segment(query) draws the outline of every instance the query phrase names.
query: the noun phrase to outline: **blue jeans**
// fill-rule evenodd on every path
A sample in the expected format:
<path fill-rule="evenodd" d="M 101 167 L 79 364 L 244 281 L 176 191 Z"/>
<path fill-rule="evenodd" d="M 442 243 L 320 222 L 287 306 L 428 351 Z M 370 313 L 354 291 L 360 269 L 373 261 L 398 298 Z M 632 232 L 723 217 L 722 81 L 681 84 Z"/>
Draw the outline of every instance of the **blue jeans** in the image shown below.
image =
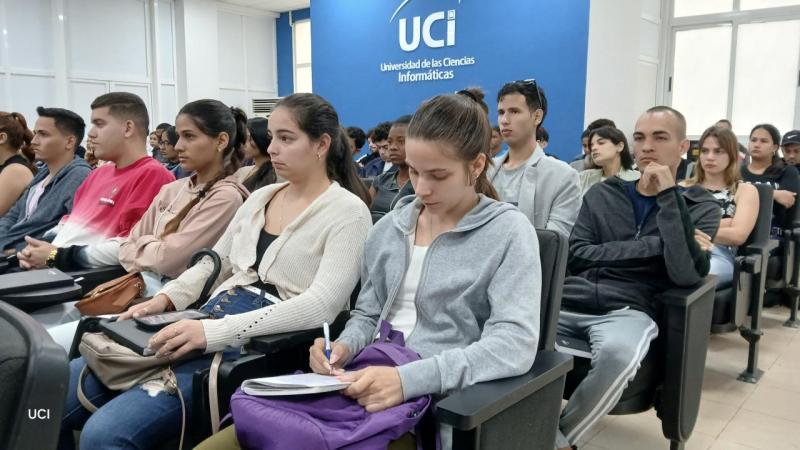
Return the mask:
<path fill-rule="evenodd" d="M 110 391 L 91 373 L 84 378 L 83 389 L 86 396 L 98 409 L 95 413 L 91 413 L 83 407 L 77 398 L 77 386 L 80 374 L 85 364 L 84 358 L 78 358 L 70 362 L 70 380 L 62 423 L 59 449 L 74 449 L 73 430 L 81 430 L 80 449 L 153 449 L 171 440 L 178 440 L 180 436 L 182 413 L 181 403 L 177 395 L 170 394 L 165 391 L 149 392 L 143 384 L 125 391 Z M 200 309 L 217 319 L 228 314 L 239 314 L 268 306 L 273 303 L 262 296 L 238 288 L 218 294 Z M 205 355 L 199 358 L 175 364 L 173 368 L 186 408 L 187 440 L 189 426 L 192 420 L 192 388 L 194 372 L 211 366 L 212 355 Z M 239 349 L 230 349 L 224 353 L 225 359 L 234 359 L 239 353 Z"/>
<path fill-rule="evenodd" d="M 718 276 L 717 283 L 717 288 L 721 288 L 726 286 L 732 282 L 734 269 L 734 265 L 736 254 L 736 248 L 722 245 L 714 244 L 711 251 L 710 267 L 709 274 Z"/>

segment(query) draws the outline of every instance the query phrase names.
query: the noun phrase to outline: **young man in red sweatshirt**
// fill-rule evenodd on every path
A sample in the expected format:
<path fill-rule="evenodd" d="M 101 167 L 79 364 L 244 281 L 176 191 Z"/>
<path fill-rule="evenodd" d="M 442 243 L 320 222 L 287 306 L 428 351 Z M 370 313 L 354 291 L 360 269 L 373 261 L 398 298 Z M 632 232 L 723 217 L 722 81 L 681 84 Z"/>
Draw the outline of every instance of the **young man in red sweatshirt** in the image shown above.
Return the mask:
<path fill-rule="evenodd" d="M 93 267 L 119 264 L 116 260 L 117 249 L 122 238 L 126 237 L 144 213 L 163 185 L 174 181 L 174 176 L 157 161 L 147 155 L 146 142 L 148 135 L 149 118 L 147 109 L 142 99 L 134 94 L 125 92 L 112 92 L 96 98 L 91 105 L 91 118 L 92 125 L 87 138 L 93 142 L 96 158 L 112 162 L 94 170 L 76 191 L 71 213 L 63 217 L 58 226 L 45 234 L 44 241 L 26 237 L 28 245 L 18 253 L 21 268 L 28 269 L 58 266 L 66 268 Z M 90 258 L 78 252 L 70 252 L 71 246 L 94 245 L 107 246 L 109 252 L 100 252 Z"/>

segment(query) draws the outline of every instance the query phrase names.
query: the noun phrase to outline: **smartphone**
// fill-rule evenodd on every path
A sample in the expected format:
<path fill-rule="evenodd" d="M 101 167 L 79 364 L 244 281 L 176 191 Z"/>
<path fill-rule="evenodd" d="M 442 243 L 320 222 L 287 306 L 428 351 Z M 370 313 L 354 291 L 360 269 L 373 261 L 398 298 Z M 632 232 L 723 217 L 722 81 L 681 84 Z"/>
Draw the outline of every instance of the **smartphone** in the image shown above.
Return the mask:
<path fill-rule="evenodd" d="M 158 330 L 172 323 L 185 319 L 194 320 L 208 318 L 208 314 L 202 312 L 197 310 L 186 310 L 182 311 L 175 311 L 161 314 L 138 317 L 134 317 L 134 319 L 140 327 L 150 330 Z"/>

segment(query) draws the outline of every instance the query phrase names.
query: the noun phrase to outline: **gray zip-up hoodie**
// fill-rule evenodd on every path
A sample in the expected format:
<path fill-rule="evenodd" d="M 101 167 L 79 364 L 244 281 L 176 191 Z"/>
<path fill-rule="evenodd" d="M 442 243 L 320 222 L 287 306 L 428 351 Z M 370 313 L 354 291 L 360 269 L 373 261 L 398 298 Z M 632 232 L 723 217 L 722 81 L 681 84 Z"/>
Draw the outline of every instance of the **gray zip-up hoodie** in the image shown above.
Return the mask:
<path fill-rule="evenodd" d="M 61 169 L 48 184 L 40 198 L 38 205 L 30 217 L 26 218 L 26 213 L 28 198 L 32 194 L 31 189 L 46 178 L 50 173 L 46 165 L 39 170 L 33 180 L 8 213 L 0 218 L 0 250 L 14 248 L 19 251 L 27 245 L 23 237 L 27 235 L 37 239 L 42 239 L 45 233 L 59 223 L 62 217 L 70 213 L 72 209 L 75 192 L 91 172 L 91 168 L 86 161 L 76 155 L 72 161 Z"/>
<path fill-rule="evenodd" d="M 426 253 L 415 299 L 418 321 L 406 340 L 406 345 L 418 353 L 423 359 L 398 367 L 405 400 L 428 394 L 442 394 L 484 381 L 519 375 L 530 369 L 535 358 L 538 341 L 541 288 L 541 272 L 538 243 L 535 231 L 527 218 L 513 206 L 481 196 L 477 205 L 451 230 L 435 238 Z M 338 340 L 349 347 L 351 358 L 375 338 L 379 321 L 387 316 L 403 282 L 410 260 L 412 237 L 422 205 L 415 195 L 401 198 L 395 209 L 372 227 L 366 242 L 361 274 L 362 289 L 350 319 Z"/>

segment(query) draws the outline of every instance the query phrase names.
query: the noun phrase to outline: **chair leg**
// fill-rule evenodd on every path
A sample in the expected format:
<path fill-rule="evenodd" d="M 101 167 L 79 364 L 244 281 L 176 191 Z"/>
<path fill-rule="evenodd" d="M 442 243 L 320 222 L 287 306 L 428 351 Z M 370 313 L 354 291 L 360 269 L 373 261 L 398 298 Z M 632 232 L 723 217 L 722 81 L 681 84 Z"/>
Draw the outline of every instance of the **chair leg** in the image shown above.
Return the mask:
<path fill-rule="evenodd" d="M 797 318 L 798 305 L 800 298 L 800 288 L 793 286 L 787 290 L 788 295 L 789 293 L 791 299 L 790 304 L 790 315 L 789 319 L 784 322 L 783 326 L 791 328 L 800 328 L 800 323 Z"/>
<path fill-rule="evenodd" d="M 740 334 L 748 343 L 748 361 L 746 370 L 741 373 L 737 379 L 740 381 L 753 384 L 757 383 L 763 374 L 762 370 L 758 369 L 759 342 L 763 332 L 760 328 L 760 320 L 762 315 L 764 294 L 763 289 L 766 283 L 766 267 L 762 267 L 761 271 L 758 275 L 761 281 L 752 285 L 751 299 L 754 299 L 750 309 L 751 322 L 749 328 L 742 326 L 740 329 Z"/>

